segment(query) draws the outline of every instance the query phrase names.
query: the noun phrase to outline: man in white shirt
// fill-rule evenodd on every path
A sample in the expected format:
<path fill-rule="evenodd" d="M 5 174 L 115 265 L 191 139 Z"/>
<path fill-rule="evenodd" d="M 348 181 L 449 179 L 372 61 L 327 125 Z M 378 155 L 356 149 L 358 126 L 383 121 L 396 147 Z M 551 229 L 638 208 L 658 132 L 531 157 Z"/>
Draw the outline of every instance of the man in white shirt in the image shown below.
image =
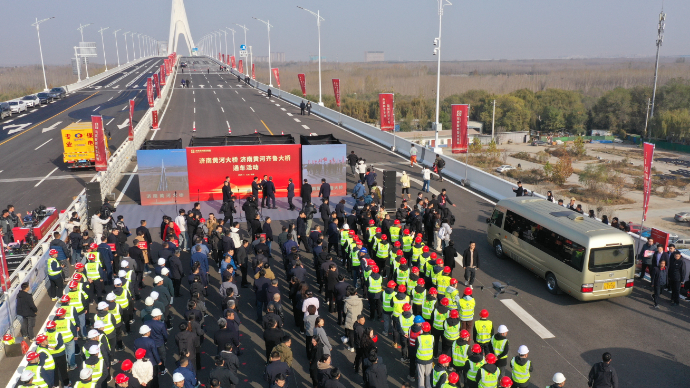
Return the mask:
<path fill-rule="evenodd" d="M 188 234 L 187 229 L 187 224 L 186 217 L 184 209 L 180 209 L 179 214 L 174 221 L 178 226 L 180 230 L 179 241 L 179 245 L 180 249 L 184 251 L 188 251 L 190 243 Z"/>
<path fill-rule="evenodd" d="M 423 180 L 423 184 L 422 191 L 428 193 L 430 188 L 431 170 L 425 166 L 423 166 L 422 169 Z"/>

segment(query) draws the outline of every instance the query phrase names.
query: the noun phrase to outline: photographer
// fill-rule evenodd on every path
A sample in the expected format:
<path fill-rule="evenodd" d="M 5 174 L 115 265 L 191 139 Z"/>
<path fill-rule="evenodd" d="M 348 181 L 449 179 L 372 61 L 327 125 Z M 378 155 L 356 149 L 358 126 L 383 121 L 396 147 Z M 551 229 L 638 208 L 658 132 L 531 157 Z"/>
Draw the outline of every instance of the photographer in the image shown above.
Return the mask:
<path fill-rule="evenodd" d="M 6 209 L 2 211 L 2 217 L 0 217 L 0 232 L 2 235 L 3 243 L 7 244 L 13 241 L 12 228 L 12 221 L 10 217 L 10 212 Z"/>
<path fill-rule="evenodd" d="M 91 228 L 95 236 L 95 241 L 100 242 L 103 235 L 104 229 L 104 225 L 108 224 L 112 219 L 109 217 L 104 219 L 102 216 L 102 211 L 98 209 L 91 219 Z"/>

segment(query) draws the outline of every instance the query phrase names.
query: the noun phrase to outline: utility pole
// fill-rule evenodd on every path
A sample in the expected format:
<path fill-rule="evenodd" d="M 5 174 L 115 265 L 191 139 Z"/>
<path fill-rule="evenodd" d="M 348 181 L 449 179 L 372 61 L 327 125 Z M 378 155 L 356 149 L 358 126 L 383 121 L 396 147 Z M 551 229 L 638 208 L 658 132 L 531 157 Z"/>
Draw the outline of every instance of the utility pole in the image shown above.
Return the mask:
<path fill-rule="evenodd" d="M 658 33 L 656 43 L 657 49 L 656 56 L 656 60 L 654 80 L 653 94 L 651 102 L 651 112 L 650 117 L 654 117 L 655 97 L 656 93 L 659 63 L 660 48 L 663 43 L 663 35 L 665 27 L 666 14 L 663 11 L 663 5 L 662 10 L 659 16 L 658 29 Z"/>
<path fill-rule="evenodd" d="M 447 5 L 452 5 L 449 0 L 437 0 L 438 4 L 439 24 L 439 32 L 438 37 L 434 39 L 434 45 L 438 47 L 434 48 L 433 54 L 438 56 L 437 63 L 437 85 L 436 92 L 437 94 L 436 98 L 435 127 L 435 143 L 434 152 L 438 153 L 440 152 L 439 141 L 439 132 L 442 128 L 440 121 L 439 123 L 440 103 L 440 84 L 441 50 L 441 40 L 442 24 L 443 8 Z"/>
<path fill-rule="evenodd" d="M 80 23 L 80 27 L 77 29 L 80 31 L 81 35 L 81 40 L 82 44 L 84 42 L 83 33 L 83 29 L 88 26 L 92 25 L 94 23 L 89 23 L 85 25 L 81 25 Z M 87 79 L 89 78 L 88 69 L 88 59 L 85 59 L 86 78 Z M 83 57 L 86 58 L 88 57 Z"/>
<path fill-rule="evenodd" d="M 104 57 L 104 61 L 105 71 L 108 71 L 107 64 L 106 56 L 105 51 L 104 40 L 103 36 L 103 32 L 109 28 L 110 27 L 105 27 L 107 28 L 101 28 L 98 32 L 101 34 L 103 51 Z"/>
<path fill-rule="evenodd" d="M 268 50 L 269 78 L 269 82 L 268 86 L 273 88 L 272 81 L 272 77 L 271 58 L 270 37 L 270 29 L 273 25 L 270 25 L 269 21 L 264 21 L 255 17 L 253 17 L 254 19 L 266 24 L 267 28 L 268 36 Z"/>
<path fill-rule="evenodd" d="M 491 138 L 493 141 L 494 137 L 495 119 L 495 111 L 496 105 L 496 101 L 494 98 L 493 102 L 493 106 L 492 121 L 492 127 Z"/>
<path fill-rule="evenodd" d="M 114 33 L 116 44 L 116 50 L 118 63 L 118 67 L 120 66 L 119 49 L 117 39 L 117 32 L 118 32 L 122 29 L 117 29 L 119 30 L 115 30 Z"/>
<path fill-rule="evenodd" d="M 315 13 L 309 10 L 299 6 L 297 7 L 310 13 L 317 18 L 318 42 L 318 62 L 319 84 L 319 100 L 318 104 L 322 106 L 324 105 L 322 101 L 321 70 L 321 49 L 320 28 L 321 22 L 326 20 L 320 16 L 320 10 Z"/>
<path fill-rule="evenodd" d="M 236 25 L 244 30 L 244 45 L 246 49 L 247 39 L 247 34 L 248 28 L 245 27 L 247 26 L 237 24 Z M 248 76 L 248 69 L 246 69 L 246 74 L 244 75 Z M 270 57 L 270 52 L 269 54 L 269 59 Z M 245 61 L 246 63 L 246 60 Z M 270 69 L 269 70 L 270 72 Z"/>
<path fill-rule="evenodd" d="M 55 17 L 49 17 L 51 18 L 47 18 L 40 21 L 36 18 L 36 22 L 31 26 L 36 26 L 39 45 L 39 48 L 42 66 L 43 71 L 44 81 L 45 91 L 48 91 L 47 80 L 45 70 L 44 62 L 42 52 L 42 48 L 41 44 L 40 37 L 39 25 L 44 22 L 54 18 Z"/>
<path fill-rule="evenodd" d="M 226 27 L 228 30 L 232 32 L 233 50 L 233 58 L 236 54 L 235 43 L 235 30 L 230 28 Z"/>
<path fill-rule="evenodd" d="M 651 140 L 651 130 L 648 134 L 648 127 L 649 115 L 650 111 L 651 99 L 648 99 L 647 109 L 646 111 L 645 130 L 643 136 L 646 135 L 649 141 L 650 138 Z"/>
<path fill-rule="evenodd" d="M 131 33 L 129 31 L 124 33 L 123 34 L 125 41 L 126 55 L 127 59 L 127 63 L 129 63 L 130 62 L 128 52 L 128 48 L 126 38 L 127 34 Z"/>

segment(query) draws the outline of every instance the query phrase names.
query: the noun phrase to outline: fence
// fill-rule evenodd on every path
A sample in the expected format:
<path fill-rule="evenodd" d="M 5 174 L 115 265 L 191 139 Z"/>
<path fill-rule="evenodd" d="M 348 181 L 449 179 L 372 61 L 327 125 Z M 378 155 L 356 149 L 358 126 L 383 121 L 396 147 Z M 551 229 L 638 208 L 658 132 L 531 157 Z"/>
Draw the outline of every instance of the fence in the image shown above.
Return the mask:
<path fill-rule="evenodd" d="M 650 142 L 654 144 L 658 148 L 666 150 L 681 152 L 690 153 L 690 145 L 688 145 L 657 140 L 651 140 Z"/>
<path fill-rule="evenodd" d="M 110 69 L 96 75 L 75 83 L 68 85 L 62 87 L 69 93 L 70 93 L 100 81 L 112 75 L 128 68 L 136 65 L 154 57 L 145 57 Z"/>

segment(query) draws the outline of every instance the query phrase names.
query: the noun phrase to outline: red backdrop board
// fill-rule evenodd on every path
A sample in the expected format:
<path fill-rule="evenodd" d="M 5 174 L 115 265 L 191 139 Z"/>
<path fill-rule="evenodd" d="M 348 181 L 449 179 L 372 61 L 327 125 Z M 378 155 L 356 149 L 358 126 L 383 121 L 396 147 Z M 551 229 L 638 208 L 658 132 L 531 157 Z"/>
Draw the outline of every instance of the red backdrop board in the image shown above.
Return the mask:
<path fill-rule="evenodd" d="M 153 110 L 152 113 L 152 129 L 159 129 L 158 122 L 158 112 L 157 110 Z"/>
<path fill-rule="evenodd" d="M 453 104 L 451 106 L 452 114 L 451 112 L 452 135 L 452 153 L 466 153 L 468 149 L 468 110 L 469 106 L 465 104 Z"/>
<path fill-rule="evenodd" d="M 340 80 L 338 79 L 332 79 L 333 86 L 336 103 L 336 104 L 339 108 L 341 106 L 340 93 Z"/>
<path fill-rule="evenodd" d="M 651 236 L 654 240 L 654 243 L 658 246 L 662 246 L 664 247 L 664 251 L 667 251 L 667 247 L 669 243 L 669 234 L 666 232 L 659 230 L 655 228 L 652 228 L 651 232 Z"/>
<path fill-rule="evenodd" d="M 298 78 L 301 88 L 303 96 L 306 97 L 306 83 L 305 74 L 298 74 Z"/>
<path fill-rule="evenodd" d="M 222 187 L 225 176 L 230 176 L 231 189 L 240 199 L 251 195 L 251 185 L 253 177 L 267 175 L 272 176 L 277 190 L 276 197 L 287 197 L 288 179 L 292 178 L 295 185 L 295 195 L 300 196 L 299 191 L 301 179 L 301 145 L 253 145 L 245 146 L 193 147 L 187 149 L 187 162 L 189 178 L 189 191 L 190 199 L 196 201 L 222 200 Z"/>
<path fill-rule="evenodd" d="M 379 93 L 380 122 L 380 126 L 382 131 L 393 131 L 395 126 L 394 109 L 394 99 L 392 93 Z"/>
<path fill-rule="evenodd" d="M 133 127 L 134 129 L 133 122 L 133 116 L 135 105 L 135 101 L 136 100 L 133 99 L 129 100 L 129 121 L 128 138 L 129 142 L 134 140 L 134 136 Z"/>
<path fill-rule="evenodd" d="M 160 81 L 161 81 L 161 85 L 166 85 L 166 74 L 165 67 L 166 66 L 162 65 L 160 67 L 160 72 L 161 76 Z"/>
<path fill-rule="evenodd" d="M 95 167 L 96 171 L 106 171 L 108 166 L 108 156 L 105 137 L 103 126 L 102 116 L 98 116 L 94 115 L 92 118 L 92 128 L 94 139 Z"/>

